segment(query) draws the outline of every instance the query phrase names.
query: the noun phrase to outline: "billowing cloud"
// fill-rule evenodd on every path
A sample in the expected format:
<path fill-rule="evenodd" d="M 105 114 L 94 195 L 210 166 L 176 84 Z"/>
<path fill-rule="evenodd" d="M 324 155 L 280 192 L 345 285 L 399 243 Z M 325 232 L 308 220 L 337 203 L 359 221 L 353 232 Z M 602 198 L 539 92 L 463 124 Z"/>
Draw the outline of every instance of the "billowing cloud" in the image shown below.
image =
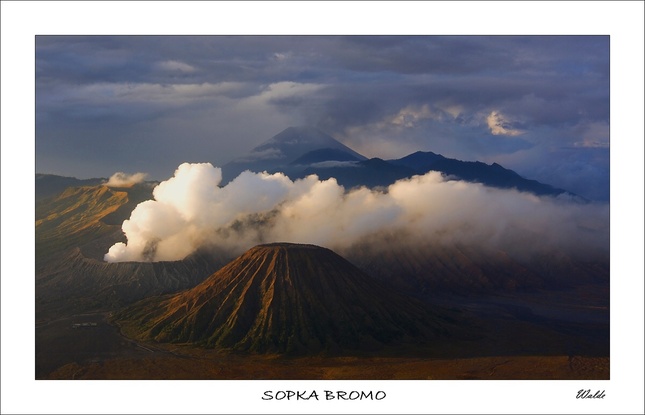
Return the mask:
<path fill-rule="evenodd" d="M 208 163 L 200 164 L 183 163 L 176 171 L 175 176 L 154 188 L 154 199 L 139 204 L 122 226 L 128 244 L 118 243 L 104 256 L 108 262 L 178 260 L 204 246 L 215 245 L 239 253 L 259 243 L 278 241 L 317 244 L 341 251 L 368 238 L 371 242 L 385 235 L 399 235 L 444 244 L 465 243 L 513 251 L 538 252 L 542 249 L 552 249 L 567 252 L 606 249 L 608 242 L 608 205 L 580 204 L 569 200 L 544 198 L 511 190 L 492 189 L 476 184 L 445 180 L 439 173 L 433 172 L 397 182 L 384 191 L 360 188 L 347 191 L 333 179 L 320 180 L 314 175 L 294 181 L 280 173 L 273 174 L 245 172 L 225 186 L 220 188 L 221 170 Z"/>
<path fill-rule="evenodd" d="M 515 129 L 511 127 L 510 123 L 505 116 L 500 113 L 496 111 L 492 111 L 486 118 L 487 124 L 490 130 L 491 134 L 495 135 L 514 136 L 518 136 L 523 134 L 524 132 L 518 129 Z"/>
<path fill-rule="evenodd" d="M 133 185 L 144 181 L 148 175 L 147 173 L 143 173 L 139 172 L 132 174 L 121 172 L 115 172 L 104 185 L 114 187 L 128 187 Z"/>

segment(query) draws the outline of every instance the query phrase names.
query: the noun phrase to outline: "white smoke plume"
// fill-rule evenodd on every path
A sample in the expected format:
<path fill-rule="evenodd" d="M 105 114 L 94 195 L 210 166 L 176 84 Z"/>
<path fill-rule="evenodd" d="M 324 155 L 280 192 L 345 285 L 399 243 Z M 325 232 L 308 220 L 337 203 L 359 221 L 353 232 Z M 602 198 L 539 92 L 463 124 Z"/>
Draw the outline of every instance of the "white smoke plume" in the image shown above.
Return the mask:
<path fill-rule="evenodd" d="M 128 187 L 141 182 L 145 180 L 148 175 L 145 173 L 138 172 L 133 174 L 130 174 L 122 172 L 115 172 L 104 185 L 111 187 Z"/>
<path fill-rule="evenodd" d="M 511 251 L 549 249 L 569 251 L 608 249 L 609 233 L 609 205 L 579 203 L 569 200 L 541 197 L 515 191 L 490 188 L 478 184 L 445 180 L 439 173 L 433 172 L 399 181 L 382 191 L 360 188 L 347 191 L 333 179 L 320 181 L 316 175 L 293 181 L 281 173 L 276 174 L 244 172 L 224 187 L 220 187 L 221 170 L 209 164 L 193 164 L 183 163 L 172 178 L 158 185 L 153 192 L 154 199 L 139 204 L 122 226 L 127 238 L 127 244 L 117 242 L 104 257 L 108 262 L 179 260 L 204 246 L 215 245 L 239 254 L 257 244 L 277 241 L 314 244 L 341 250 L 361 241 L 370 240 L 386 235 L 399 235 L 441 243 L 472 243 Z"/>

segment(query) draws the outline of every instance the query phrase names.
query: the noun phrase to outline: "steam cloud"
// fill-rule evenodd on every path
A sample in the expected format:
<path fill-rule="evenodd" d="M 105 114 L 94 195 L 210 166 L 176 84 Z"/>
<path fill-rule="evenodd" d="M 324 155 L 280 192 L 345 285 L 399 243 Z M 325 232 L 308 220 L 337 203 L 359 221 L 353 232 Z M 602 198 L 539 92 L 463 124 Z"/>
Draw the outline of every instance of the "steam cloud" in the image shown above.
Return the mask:
<path fill-rule="evenodd" d="M 115 187 L 127 187 L 144 181 L 148 174 L 139 172 L 138 173 L 130 174 L 122 172 L 117 172 L 113 174 L 105 184 L 106 186 Z"/>
<path fill-rule="evenodd" d="M 153 192 L 154 199 L 139 204 L 122 226 L 128 242 L 114 244 L 105 256 L 107 262 L 179 260 L 203 247 L 214 245 L 240 253 L 257 244 L 278 241 L 315 244 L 341 250 L 366 240 L 396 236 L 440 243 L 472 243 L 511 251 L 549 249 L 570 251 L 607 250 L 609 238 L 609 208 L 607 204 L 582 204 L 571 200 L 539 197 L 511 190 L 494 189 L 477 184 L 445 180 L 439 173 L 433 172 L 399 181 L 381 191 L 362 188 L 347 191 L 333 179 L 320 181 L 316 175 L 293 181 L 280 172 L 275 174 L 244 172 L 224 187 L 219 187 L 222 177 L 221 170 L 208 163 L 195 164 L 183 163 L 176 171 L 173 177 L 157 186 Z"/>

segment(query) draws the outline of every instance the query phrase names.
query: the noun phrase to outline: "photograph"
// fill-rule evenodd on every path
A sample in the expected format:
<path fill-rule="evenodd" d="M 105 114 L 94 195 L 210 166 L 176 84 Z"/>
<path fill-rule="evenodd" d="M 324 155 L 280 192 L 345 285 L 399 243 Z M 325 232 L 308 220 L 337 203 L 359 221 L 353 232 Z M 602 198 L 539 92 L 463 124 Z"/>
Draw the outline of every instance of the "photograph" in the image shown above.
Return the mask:
<path fill-rule="evenodd" d="M 1 413 L 284 414 L 311 413 L 391 414 L 398 413 L 643 413 L 644 192 L 643 2 L 10 2 L 2 1 L 2 148 Z"/>
<path fill-rule="evenodd" d="M 609 270 L 609 36 L 37 36 L 36 41 L 36 209 L 35 244 L 36 379 L 610 379 Z"/>

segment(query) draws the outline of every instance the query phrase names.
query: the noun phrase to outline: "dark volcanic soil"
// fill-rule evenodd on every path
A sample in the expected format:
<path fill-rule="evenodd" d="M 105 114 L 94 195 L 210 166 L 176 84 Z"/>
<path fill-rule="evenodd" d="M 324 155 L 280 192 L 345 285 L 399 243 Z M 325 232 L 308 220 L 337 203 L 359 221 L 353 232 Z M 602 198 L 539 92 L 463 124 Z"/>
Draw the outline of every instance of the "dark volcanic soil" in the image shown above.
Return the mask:
<path fill-rule="evenodd" d="M 36 341 L 36 378 L 43 378 L 58 367 L 74 362 L 80 364 L 105 361 L 117 357 L 130 357 L 137 358 L 147 353 L 133 342 L 121 336 L 117 327 L 107 324 L 105 312 L 94 314 L 83 314 L 66 317 L 36 325 L 35 337 Z M 91 325 L 74 328 L 74 325 L 84 323 Z"/>
<path fill-rule="evenodd" d="M 73 363 L 64 366 L 49 375 L 48 379 L 104 379 L 108 380 L 169 379 L 197 380 L 202 379 L 258 380 L 298 380 L 302 379 L 321 380 L 508 380 L 537 379 L 541 380 L 580 379 L 609 379 L 609 358 L 554 356 L 500 356 L 452 359 L 375 357 L 337 357 L 333 358 L 307 357 L 292 359 L 272 356 L 223 354 L 201 350 L 202 356 L 163 355 L 134 358 L 122 358 L 80 365 Z"/>

